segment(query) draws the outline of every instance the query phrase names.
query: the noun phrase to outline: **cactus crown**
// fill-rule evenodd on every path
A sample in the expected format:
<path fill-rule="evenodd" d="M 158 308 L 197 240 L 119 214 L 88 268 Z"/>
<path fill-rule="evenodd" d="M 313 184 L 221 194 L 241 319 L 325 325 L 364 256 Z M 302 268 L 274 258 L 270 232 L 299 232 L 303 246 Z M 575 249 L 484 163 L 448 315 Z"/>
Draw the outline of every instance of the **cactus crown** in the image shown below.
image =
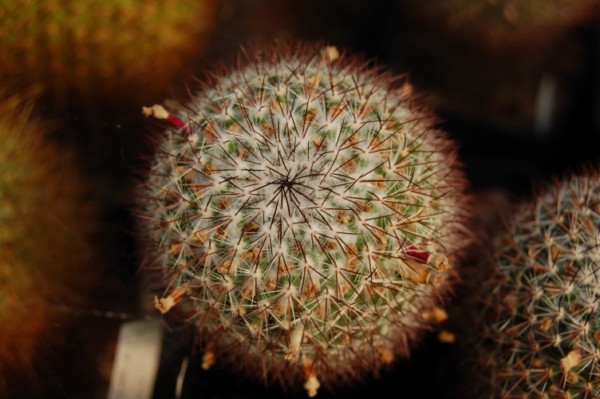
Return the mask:
<path fill-rule="evenodd" d="M 573 177 L 542 193 L 533 204 L 522 207 L 510 224 L 510 229 L 497 244 L 496 262 L 497 266 L 496 277 L 484 285 L 484 290 L 493 295 L 485 302 L 483 323 L 484 329 L 482 344 L 487 348 L 493 348 L 494 355 L 481 360 L 492 367 L 491 389 L 494 397 L 522 397 L 585 398 L 600 397 L 600 320 L 599 316 L 600 286 L 599 270 L 600 258 L 600 181 L 597 174 Z"/>
<path fill-rule="evenodd" d="M 159 148 L 145 190 L 144 213 L 146 233 L 157 247 L 152 264 L 165 273 L 169 285 L 156 306 L 164 313 L 185 297 L 185 304 L 177 305 L 196 325 L 206 348 L 205 363 L 220 358 L 249 372 L 288 385 L 304 378 L 309 395 L 315 394 L 320 381 L 348 380 L 375 370 L 398 354 L 408 355 L 409 346 L 428 325 L 425 313 L 440 300 L 449 270 L 465 242 L 463 180 L 449 140 L 433 127 L 432 115 L 414 105 L 408 84 L 396 89 L 391 77 L 354 58 L 342 56 L 331 46 L 320 52 L 300 46 L 256 54 L 246 66 L 220 76 L 179 110 L 176 117 L 186 121 L 186 129 L 170 132 Z"/>

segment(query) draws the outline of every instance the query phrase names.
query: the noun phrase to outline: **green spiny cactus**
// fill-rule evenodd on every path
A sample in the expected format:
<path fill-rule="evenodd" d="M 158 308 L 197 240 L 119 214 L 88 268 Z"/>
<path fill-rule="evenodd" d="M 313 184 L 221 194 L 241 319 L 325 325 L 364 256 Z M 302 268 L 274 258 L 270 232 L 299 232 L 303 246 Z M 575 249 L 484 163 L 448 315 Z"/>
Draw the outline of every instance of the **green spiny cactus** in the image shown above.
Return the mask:
<path fill-rule="evenodd" d="M 191 57 L 198 55 L 213 24 L 214 2 L 210 0 L 167 0 L 153 1 L 111 0 L 105 1 L 63 0 L 31 1 L 5 0 L 0 7 L 0 52 L 4 55 L 0 60 L 0 73 L 26 84 L 43 84 L 46 90 L 59 101 L 72 94 L 84 99 L 110 98 L 113 102 L 138 96 L 142 98 L 153 97 L 165 93 L 165 88 Z"/>
<path fill-rule="evenodd" d="M 48 358 L 63 345 L 64 334 L 55 334 L 67 320 L 61 305 L 81 306 L 85 304 L 84 291 L 96 274 L 90 266 L 91 249 L 89 238 L 94 224 L 92 207 L 84 202 L 83 182 L 78 179 L 70 163 L 73 158 L 48 143 L 45 138 L 47 127 L 32 116 L 32 95 L 7 95 L 1 92 L 0 109 L 0 349 L 0 396 L 24 394 L 39 386 L 38 373 L 49 365 Z"/>
<path fill-rule="evenodd" d="M 522 205 L 509 221 L 507 232 L 497 238 L 493 252 L 493 274 L 481 285 L 480 302 L 482 308 L 470 306 L 475 316 L 475 328 L 466 338 L 470 356 L 480 375 L 490 379 L 480 384 L 473 384 L 476 398 L 572 398 L 587 399 L 600 398 L 600 177 L 595 173 L 573 177 L 543 191 L 531 203 Z"/>
<path fill-rule="evenodd" d="M 358 59 L 340 55 L 335 48 L 316 49 L 300 46 L 293 48 L 278 47 L 248 56 L 244 66 L 218 76 L 172 114 L 160 106 L 144 109 L 147 114 L 171 121 L 183 129 L 169 130 L 159 146 L 141 196 L 142 235 L 147 241 L 144 274 L 160 279 L 156 307 L 162 312 L 176 313 L 194 325 L 204 350 L 203 364 L 205 368 L 219 362 L 287 388 L 303 385 L 312 397 L 322 383 L 328 387 L 352 382 L 377 371 L 396 356 L 408 356 L 412 345 L 434 322 L 460 254 L 467 241 L 465 184 L 453 143 L 434 127 L 435 118 L 415 103 L 409 84 L 395 85 L 395 78 Z"/>

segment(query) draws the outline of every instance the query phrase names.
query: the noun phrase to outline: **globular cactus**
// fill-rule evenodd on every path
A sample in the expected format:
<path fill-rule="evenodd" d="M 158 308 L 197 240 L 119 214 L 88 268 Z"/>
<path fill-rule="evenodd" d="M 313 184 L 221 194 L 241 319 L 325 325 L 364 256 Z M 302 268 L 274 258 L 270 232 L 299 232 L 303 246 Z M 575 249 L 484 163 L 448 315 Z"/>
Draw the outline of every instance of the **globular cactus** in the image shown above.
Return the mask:
<path fill-rule="evenodd" d="M 80 307 L 88 303 L 85 295 L 96 275 L 93 263 L 90 238 L 95 224 L 93 207 L 85 201 L 84 183 L 73 170 L 72 157 L 49 143 L 46 136 L 47 126 L 32 116 L 32 94 L 9 95 L 2 91 L 0 95 L 0 345 L 0 397 L 28 397 L 37 389 L 44 389 L 44 382 L 40 381 L 41 375 L 48 375 L 47 369 L 55 367 L 51 361 L 65 342 L 64 326 L 69 324 L 64 306 Z"/>
<path fill-rule="evenodd" d="M 0 61 L 0 73 L 24 84 L 43 84 L 47 92 L 57 101 L 66 102 L 72 94 L 75 98 L 70 105 L 83 101 L 100 101 L 109 99 L 113 102 L 134 98 L 163 97 L 168 85 L 192 59 L 201 53 L 206 39 L 214 23 L 215 2 L 211 0 L 163 0 L 150 2 L 113 0 L 104 1 L 64 0 L 30 1 L 4 0 L 0 9 L 0 52 L 4 55 Z"/>
<path fill-rule="evenodd" d="M 322 383 L 327 387 L 353 382 L 378 371 L 397 356 L 408 356 L 412 346 L 443 312 L 441 307 L 462 250 L 468 241 L 465 183 L 453 142 L 435 127 L 436 118 L 416 103 L 409 84 L 395 84 L 395 78 L 359 59 L 340 54 L 336 48 L 291 47 L 277 46 L 248 55 L 239 68 L 222 73 L 172 113 L 157 105 L 143 110 L 149 115 L 168 120 L 181 128 L 168 130 L 158 148 L 140 197 L 141 234 L 145 239 L 144 275 L 159 280 L 156 307 L 168 317 L 173 313 L 193 324 L 203 348 L 203 368 L 218 362 L 286 388 L 302 385 L 312 397 Z"/>
<path fill-rule="evenodd" d="M 600 397 L 600 174 L 590 173 L 575 176 L 543 191 L 530 203 L 521 205 L 513 216 L 509 218 L 507 231 L 497 237 L 492 254 L 492 272 L 484 281 L 474 280 L 479 288 L 479 305 L 469 304 L 469 310 L 474 326 L 465 338 L 469 363 L 477 372 L 478 378 L 470 377 L 468 384 L 472 388 L 470 398 L 569 398 L 588 399 Z"/>

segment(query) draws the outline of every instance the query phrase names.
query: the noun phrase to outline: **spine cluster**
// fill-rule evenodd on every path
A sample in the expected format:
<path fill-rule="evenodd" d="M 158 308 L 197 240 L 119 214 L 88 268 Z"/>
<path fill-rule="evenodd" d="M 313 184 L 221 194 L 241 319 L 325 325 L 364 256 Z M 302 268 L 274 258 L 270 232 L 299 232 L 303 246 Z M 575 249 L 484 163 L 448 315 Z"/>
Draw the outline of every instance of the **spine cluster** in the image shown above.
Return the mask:
<path fill-rule="evenodd" d="M 203 347 L 203 367 L 221 362 L 253 376 L 288 387 L 302 385 L 312 397 L 320 386 L 347 383 L 378 370 L 397 356 L 408 356 L 412 344 L 430 327 L 449 285 L 454 266 L 468 240 L 465 232 L 467 202 L 463 192 L 465 184 L 452 142 L 434 127 L 435 121 L 427 111 L 416 105 L 410 87 L 376 68 L 329 47 L 321 51 L 300 47 L 278 48 L 249 56 L 245 65 L 215 78 L 172 114 L 157 105 L 144 111 L 184 127 L 168 130 L 159 145 L 146 183 L 141 192 L 143 233 L 147 246 L 145 274 L 161 276 L 155 305 L 162 313 L 173 312 L 193 324 Z"/>
<path fill-rule="evenodd" d="M 494 256 L 494 275 L 483 286 L 483 312 L 476 321 L 479 330 L 470 337 L 471 343 L 475 339 L 479 362 L 491 377 L 487 390 L 490 398 L 573 398 L 588 399 L 600 397 L 600 187 L 598 173 L 573 177 L 541 193 L 533 203 L 522 206 L 510 223 L 509 231 L 497 240 Z"/>

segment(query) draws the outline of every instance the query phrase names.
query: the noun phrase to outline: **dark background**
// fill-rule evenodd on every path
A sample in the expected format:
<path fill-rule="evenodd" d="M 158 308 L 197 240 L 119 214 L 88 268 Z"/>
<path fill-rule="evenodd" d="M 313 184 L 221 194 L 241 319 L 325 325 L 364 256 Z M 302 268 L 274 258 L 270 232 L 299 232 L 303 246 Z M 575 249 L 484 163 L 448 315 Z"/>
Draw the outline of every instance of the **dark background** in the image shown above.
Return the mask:
<path fill-rule="evenodd" d="M 461 158 L 474 195 L 496 192 L 504 193 L 515 201 L 527 198 L 533 188 L 544 185 L 551 179 L 595 165 L 600 155 L 600 26 L 592 19 L 562 30 L 539 45 L 530 41 L 500 52 L 469 45 L 465 39 L 440 32 L 436 22 L 430 24 L 407 13 L 402 1 L 382 0 L 308 0 L 301 2 L 270 0 L 223 0 L 221 4 L 215 28 L 194 73 L 201 79 L 206 68 L 216 62 L 232 63 L 240 47 L 277 41 L 296 40 L 333 44 L 346 51 L 363 55 L 399 74 L 406 74 L 424 103 L 428 104 L 440 118 L 440 125 L 459 145 Z M 53 381 L 43 388 L 46 397 L 105 397 L 118 329 L 122 320 L 148 316 L 148 306 L 140 303 L 137 248 L 134 235 L 135 221 L 131 211 L 135 201 L 135 186 L 143 176 L 146 161 L 152 154 L 152 136 L 160 133 L 160 124 L 141 115 L 141 107 L 153 104 L 137 103 L 121 104 L 119 110 L 73 106 L 67 110 L 57 110 L 49 103 L 41 106 L 41 112 L 59 124 L 54 136 L 61 144 L 76 149 L 81 168 L 93 186 L 92 196 L 104 207 L 105 232 L 101 242 L 110 272 L 100 294 L 98 311 L 76 314 L 71 346 L 55 365 L 47 365 Z M 433 333 L 425 338 L 410 360 L 401 360 L 377 378 L 330 393 L 321 390 L 318 397 L 377 397 L 386 395 L 437 399 L 458 397 L 454 388 L 460 381 L 460 352 L 455 346 L 441 343 Z M 201 371 L 197 357 L 191 356 L 182 398 L 274 398 L 283 395 L 277 387 L 266 388 L 223 370 Z M 191 346 L 176 332 L 167 332 L 155 398 L 173 398 L 176 378 L 182 359 L 191 354 Z M 554 109 L 545 127 L 535 123 L 536 91 L 546 71 L 557 83 Z M 172 88 L 172 98 L 182 97 L 186 84 L 194 85 L 189 77 L 182 77 L 180 86 Z M 105 370 L 89 370 L 90 359 L 99 359 Z M 289 397 L 307 397 L 303 391 Z"/>

